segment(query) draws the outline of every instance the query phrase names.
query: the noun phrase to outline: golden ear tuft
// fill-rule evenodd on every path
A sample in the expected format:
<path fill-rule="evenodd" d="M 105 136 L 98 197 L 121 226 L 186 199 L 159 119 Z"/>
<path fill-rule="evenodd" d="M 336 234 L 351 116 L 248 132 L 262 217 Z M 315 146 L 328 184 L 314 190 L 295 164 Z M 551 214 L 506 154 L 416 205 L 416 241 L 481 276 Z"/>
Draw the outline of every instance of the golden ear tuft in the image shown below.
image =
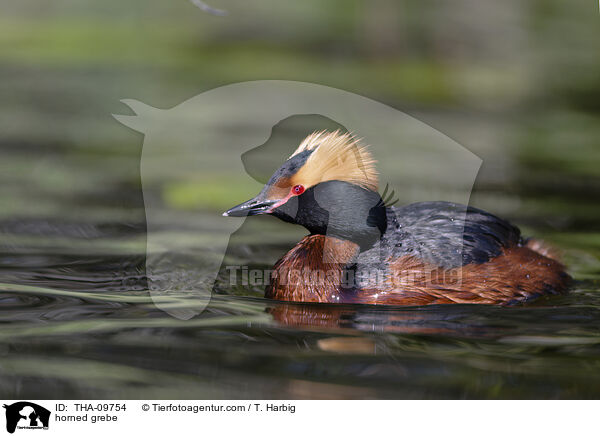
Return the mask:
<path fill-rule="evenodd" d="M 339 130 L 332 132 L 325 131 L 315 132 L 304 139 L 296 151 L 289 158 L 307 150 L 314 150 L 303 166 L 293 177 L 294 182 L 309 187 L 321 182 L 332 180 L 339 180 L 356 184 L 364 188 L 376 191 L 378 187 L 378 175 L 375 167 L 376 162 L 365 145 L 360 144 L 360 139 L 354 137 L 349 133 L 343 133 Z"/>

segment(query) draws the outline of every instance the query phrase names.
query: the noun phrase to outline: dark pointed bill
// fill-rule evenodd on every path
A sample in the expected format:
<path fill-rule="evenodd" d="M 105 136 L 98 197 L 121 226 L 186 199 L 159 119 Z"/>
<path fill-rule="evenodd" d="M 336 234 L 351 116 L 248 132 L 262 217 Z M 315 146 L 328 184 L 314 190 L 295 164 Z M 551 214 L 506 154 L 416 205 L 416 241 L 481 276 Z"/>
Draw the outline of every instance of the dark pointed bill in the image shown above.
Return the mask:
<path fill-rule="evenodd" d="M 240 217 L 256 215 L 267 213 L 271 211 L 272 206 L 276 204 L 278 200 L 263 200 L 256 197 L 234 207 L 223 213 L 223 216 L 236 217 Z"/>

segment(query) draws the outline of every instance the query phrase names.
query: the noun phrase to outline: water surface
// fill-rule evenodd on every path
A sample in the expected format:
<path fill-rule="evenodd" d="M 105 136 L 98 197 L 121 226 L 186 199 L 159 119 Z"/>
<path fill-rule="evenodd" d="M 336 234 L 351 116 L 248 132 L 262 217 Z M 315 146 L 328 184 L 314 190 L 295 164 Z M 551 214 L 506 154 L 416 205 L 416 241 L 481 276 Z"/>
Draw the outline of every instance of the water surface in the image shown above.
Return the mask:
<path fill-rule="evenodd" d="M 593 2 L 558 0 L 426 2 L 299 1 L 224 2 L 228 17 L 207 16 L 188 2 L 60 0 L 41 6 L 39 1 L 21 0 L 7 3 L 0 18 L 0 358 L 0 397 L 10 399 L 73 398 L 195 398 L 600 398 L 600 74 L 598 10 Z M 232 287 L 222 275 L 204 312 L 185 322 L 158 309 L 149 295 L 145 269 L 146 225 L 140 178 L 141 136 L 117 123 L 110 115 L 128 113 L 119 100 L 131 97 L 161 108 L 170 108 L 204 91 L 226 84 L 262 79 L 297 80 L 338 88 L 390 104 L 443 133 L 484 159 L 471 198 L 472 204 L 514 221 L 526 235 L 545 239 L 561 250 L 575 283 L 567 295 L 541 299 L 528 305 L 505 307 L 464 306 L 386 307 L 285 304 L 264 300 L 261 287 Z M 225 262 L 268 268 L 303 235 L 301 230 L 288 230 L 271 218 L 244 225 L 232 238 Z M 220 227 L 219 212 L 246 198 L 248 173 L 225 177 L 209 176 L 214 185 L 202 193 L 193 186 L 161 186 L 159 180 L 146 191 L 177 213 L 199 200 L 211 200 L 212 227 Z M 208 246 L 212 236 L 195 231 L 194 221 L 170 219 L 168 213 L 157 228 L 164 240 L 176 239 Z M 159 293 L 158 302 L 172 309 L 199 309 L 205 301 Z M 201 259 L 187 259 L 192 282 L 213 267 Z M 281 162 L 279 156 L 263 154 L 246 162 L 270 170 Z M 419 183 L 394 185 L 401 204 L 405 193 L 418 193 Z"/>
<path fill-rule="evenodd" d="M 143 226 L 5 220 L 3 230 L 20 246 L 5 246 L 1 255 L 0 332 L 0 392 L 4 398 L 595 398 L 600 394 L 600 265 L 589 251 L 566 244 L 566 257 L 577 281 L 566 296 L 543 298 L 529 305 L 508 307 L 469 306 L 385 307 L 280 303 L 262 299 L 262 288 L 232 289 L 226 280 L 218 283 L 210 303 L 201 315 L 184 322 L 156 308 L 146 289 Z M 255 241 L 229 247 L 239 260 L 246 252 L 248 264 L 270 268 L 269 259 L 276 259 L 290 244 L 263 244 L 273 222 L 266 220 L 252 229 Z M 160 302 L 172 308 L 196 308 L 198 300 L 163 296 Z M 551 239 L 568 240 L 567 235 L 555 233 Z"/>

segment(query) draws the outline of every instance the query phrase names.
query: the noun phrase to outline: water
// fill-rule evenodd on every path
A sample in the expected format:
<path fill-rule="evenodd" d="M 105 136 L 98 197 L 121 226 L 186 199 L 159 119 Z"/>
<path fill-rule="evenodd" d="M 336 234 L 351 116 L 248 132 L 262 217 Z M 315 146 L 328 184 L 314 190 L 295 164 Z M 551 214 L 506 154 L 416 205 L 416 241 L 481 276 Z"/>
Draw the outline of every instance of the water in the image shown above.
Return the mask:
<path fill-rule="evenodd" d="M 171 309 L 200 309 L 203 302 L 191 297 L 154 294 L 154 301 L 149 295 L 145 269 L 146 229 L 139 177 L 139 149 L 123 153 L 101 148 L 99 153 L 74 146 L 4 143 L 0 150 L 3 167 L 0 206 L 0 398 L 207 399 L 288 398 L 600 398 L 600 236 L 598 229 L 599 204 L 589 200 L 600 194 L 600 183 L 589 171 L 588 161 L 600 162 L 597 154 L 560 153 L 561 144 L 547 146 L 546 153 L 535 153 L 538 135 L 529 141 L 515 141 L 515 148 L 494 147 L 477 151 L 486 158 L 471 197 L 474 204 L 514 221 L 526 235 L 546 240 L 561 251 L 574 282 L 569 294 L 540 299 L 527 305 L 504 307 L 457 305 L 418 307 L 389 307 L 294 304 L 265 300 L 262 287 L 231 286 L 226 276 L 220 275 L 208 307 L 198 316 L 184 322 L 157 308 L 155 302 Z M 231 237 L 226 262 L 267 269 L 303 235 L 303 230 L 268 217 L 252 217 Z M 196 231 L 197 215 L 183 214 L 175 220 L 173 207 L 154 228 L 164 240 L 188 240 L 205 247 L 212 235 Z M 470 119 L 424 112 L 421 116 L 451 130 L 475 134 L 480 125 L 468 123 Z M 189 267 L 191 283 L 213 267 L 201 259 L 182 259 Z M 235 184 L 222 191 L 214 210 L 220 210 L 239 195 Z M 514 123 L 520 127 L 512 138 L 527 137 L 526 123 Z M 163 196 L 159 182 L 144 194 Z M 565 126 L 548 123 L 549 137 Z M 213 212 L 215 229 L 226 219 Z M 572 164 L 558 166 L 559 158 Z"/>
<path fill-rule="evenodd" d="M 177 320 L 155 307 L 146 290 L 143 225 L 72 224 L 34 221 L 5 222 L 3 230 L 22 242 L 19 250 L 4 248 L 1 256 L 0 333 L 0 395 L 6 398 L 447 398 L 598 398 L 600 391 L 600 271 L 592 256 L 568 255 L 570 262 L 579 256 L 579 264 L 570 267 L 581 272 L 569 294 L 539 300 L 526 306 L 494 307 L 461 305 L 398 308 L 387 307 L 292 304 L 269 301 L 260 297 L 261 289 L 242 291 L 227 288 L 227 282 L 220 283 L 206 311 L 189 321 Z M 232 247 L 240 252 L 262 252 L 261 258 L 284 252 L 288 244 L 273 244 L 266 248 L 259 242 Z M 194 307 L 198 302 L 165 296 L 163 301 L 174 307 Z M 273 223 L 266 221 L 260 225 L 268 227 Z"/>
<path fill-rule="evenodd" d="M 293 7 L 279 1 L 225 3 L 229 17 L 212 17 L 185 2 L 105 0 L 99 8 L 95 2 L 59 0 L 41 10 L 38 2 L 22 0 L 8 4 L 0 19 L 0 352 L 0 398 L 178 398 L 600 398 L 600 154 L 598 26 L 597 6 L 589 2 L 530 1 L 486 2 L 467 0 L 452 3 L 379 1 L 373 8 L 362 2 L 295 2 Z M 118 123 L 109 115 L 129 113 L 119 100 L 131 97 L 165 109 L 216 86 L 258 79 L 300 80 L 335 87 L 391 104 L 454 139 L 484 159 L 471 203 L 518 223 L 524 234 L 541 238 L 561 249 L 575 284 L 567 295 L 541 299 L 525 306 L 493 307 L 456 305 L 406 308 L 285 304 L 262 299 L 262 289 L 232 287 L 222 279 L 203 314 L 183 322 L 156 308 L 148 293 L 145 267 L 146 225 L 140 183 L 141 137 Z M 229 254 L 240 262 L 267 269 L 302 235 L 286 233 L 274 218 L 243 227 L 231 241 Z M 248 175 L 238 173 L 235 178 L 216 177 L 209 195 L 221 211 L 242 198 Z M 203 242 L 210 236 L 196 233 L 191 223 L 165 220 L 160 227 L 163 237 Z M 190 185 L 164 191 L 158 182 L 148 193 L 185 207 L 197 193 Z M 195 299 L 162 295 L 158 300 L 171 308 L 199 308 Z M 281 163 L 280 157 L 267 154 L 243 162 L 267 167 Z M 400 197 L 417 186 L 393 185 Z M 201 276 L 210 266 L 197 261 L 193 272 Z"/>

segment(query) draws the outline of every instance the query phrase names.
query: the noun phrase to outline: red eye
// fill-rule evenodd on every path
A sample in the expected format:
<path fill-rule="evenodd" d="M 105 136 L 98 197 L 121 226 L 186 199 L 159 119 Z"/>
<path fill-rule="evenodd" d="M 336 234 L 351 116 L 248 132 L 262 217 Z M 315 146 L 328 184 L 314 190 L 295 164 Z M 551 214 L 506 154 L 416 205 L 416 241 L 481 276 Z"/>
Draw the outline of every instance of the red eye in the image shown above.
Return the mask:
<path fill-rule="evenodd" d="M 303 193 L 305 189 L 303 185 L 295 185 L 292 189 L 292 193 L 295 195 L 299 195 Z"/>

